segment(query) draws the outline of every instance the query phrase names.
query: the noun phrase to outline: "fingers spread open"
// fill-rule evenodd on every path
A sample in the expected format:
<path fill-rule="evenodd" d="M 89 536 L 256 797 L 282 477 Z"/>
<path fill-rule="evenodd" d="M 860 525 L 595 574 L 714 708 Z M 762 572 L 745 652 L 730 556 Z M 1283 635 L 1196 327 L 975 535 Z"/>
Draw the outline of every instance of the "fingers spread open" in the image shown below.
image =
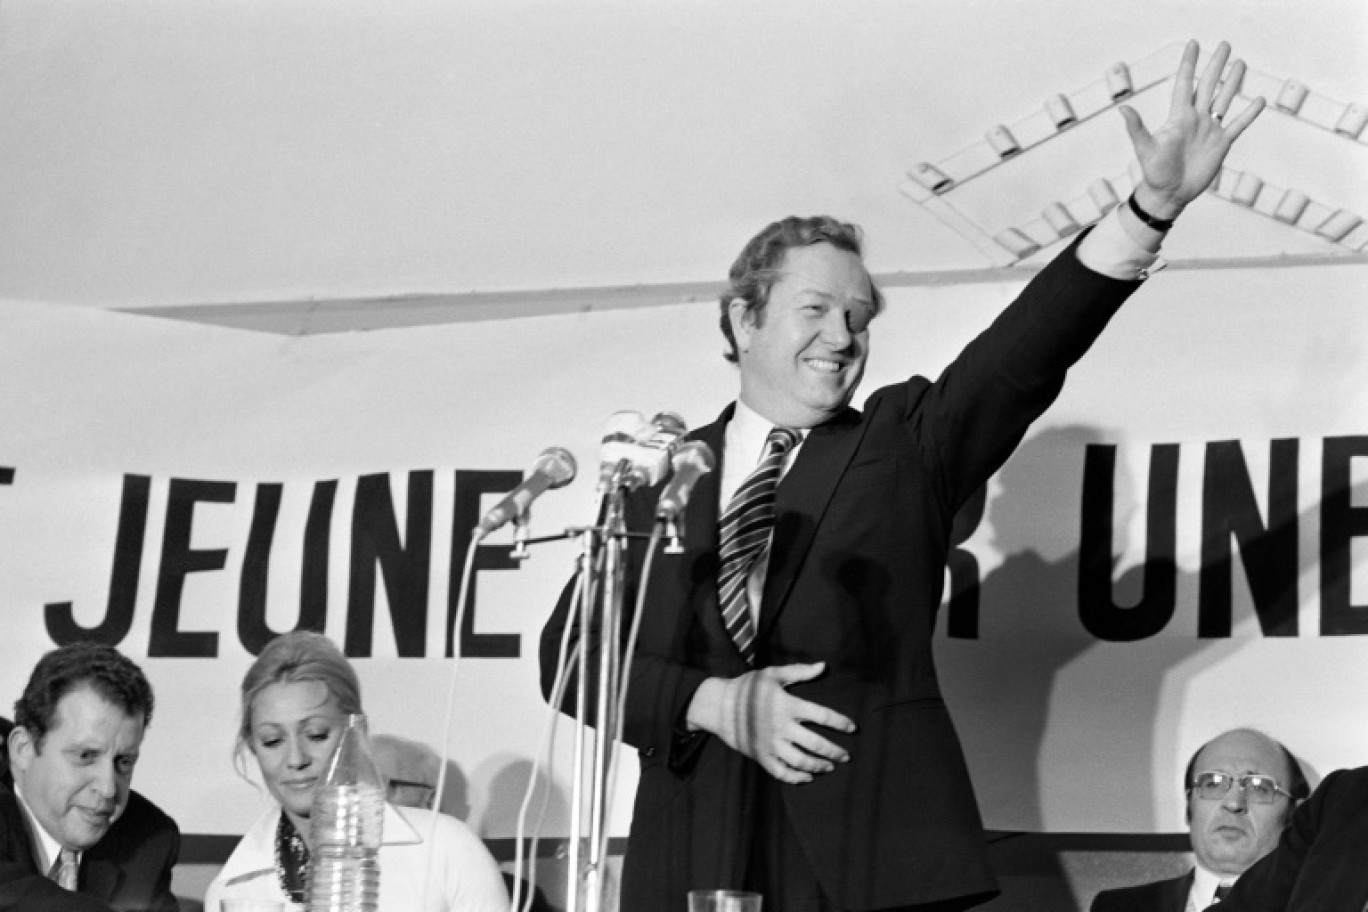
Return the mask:
<path fill-rule="evenodd" d="M 762 765 L 769 774 L 780 781 L 790 784 L 802 784 L 813 781 L 814 774 L 806 772 L 795 769 L 787 764 L 776 755 L 767 759 Z"/>
<path fill-rule="evenodd" d="M 795 698 L 795 708 L 794 717 L 799 721 L 826 727 L 847 733 L 853 733 L 856 729 L 854 722 L 844 715 L 821 705 Z"/>
<path fill-rule="evenodd" d="M 1196 41 L 1190 39 L 1186 45 L 1174 81 L 1171 102 L 1171 109 L 1178 110 L 1192 102 L 1193 81 L 1199 52 L 1199 47 Z"/>
<path fill-rule="evenodd" d="M 1228 139 L 1232 143 L 1252 123 L 1265 107 L 1265 98 L 1259 97 L 1250 102 L 1235 118 L 1224 123 Z"/>
<path fill-rule="evenodd" d="M 1224 117 L 1229 110 L 1243 80 L 1246 66 L 1242 60 L 1237 60 L 1232 64 L 1228 73 L 1221 84 L 1218 92 L 1211 106 L 1211 114 L 1219 120 Z"/>
<path fill-rule="evenodd" d="M 821 767 L 820 771 L 830 771 L 832 763 L 849 761 L 849 755 L 846 750 L 814 731 L 796 722 L 786 733 L 787 743 L 802 751 Z M 803 769 L 811 769 L 811 765 L 803 765 Z"/>
<path fill-rule="evenodd" d="M 1142 153 L 1152 144 L 1152 137 L 1139 114 L 1130 105 L 1123 105 L 1118 108 L 1122 115 L 1128 133 L 1138 153 Z"/>
<path fill-rule="evenodd" d="M 773 666 L 762 669 L 760 673 L 766 675 L 784 687 L 818 677 L 824 671 L 824 663 L 793 664 L 780 666 Z"/>
<path fill-rule="evenodd" d="M 1192 103 L 1199 112 L 1205 112 L 1210 109 L 1227 62 L 1230 54 L 1230 47 L 1227 42 L 1221 41 L 1209 62 L 1197 87 Z"/>
<path fill-rule="evenodd" d="M 834 763 L 807 751 L 792 742 L 787 742 L 781 746 L 777 753 L 778 759 L 791 769 L 812 775 L 817 775 L 831 772 L 835 767 Z"/>

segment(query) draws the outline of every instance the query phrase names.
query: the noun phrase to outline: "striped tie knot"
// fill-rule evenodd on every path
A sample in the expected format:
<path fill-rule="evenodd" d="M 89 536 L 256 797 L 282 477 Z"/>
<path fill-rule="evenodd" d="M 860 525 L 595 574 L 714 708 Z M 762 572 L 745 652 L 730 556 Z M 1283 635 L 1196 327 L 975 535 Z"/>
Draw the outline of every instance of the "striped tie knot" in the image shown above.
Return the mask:
<path fill-rule="evenodd" d="M 774 500 L 785 457 L 800 439 L 799 431 L 777 426 L 768 435 L 759 463 L 738 489 L 719 521 L 720 538 L 719 599 L 724 626 L 748 665 L 754 662 L 755 625 L 751 616 L 747 587 L 751 570 L 768 545 L 774 522 Z"/>
<path fill-rule="evenodd" d="M 74 892 L 77 888 L 79 863 L 75 851 L 62 847 L 58 856 L 54 861 L 48 873 L 48 878 L 67 890 Z"/>

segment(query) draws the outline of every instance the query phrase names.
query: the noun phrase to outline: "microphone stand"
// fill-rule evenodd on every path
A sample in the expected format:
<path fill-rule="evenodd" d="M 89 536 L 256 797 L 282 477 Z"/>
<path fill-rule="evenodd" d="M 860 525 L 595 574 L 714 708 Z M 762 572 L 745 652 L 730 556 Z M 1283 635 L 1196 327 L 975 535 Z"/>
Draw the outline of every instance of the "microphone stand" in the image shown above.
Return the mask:
<path fill-rule="evenodd" d="M 629 459 L 620 459 L 607 479 L 601 525 L 580 530 L 581 547 L 578 609 L 579 641 L 575 711 L 576 723 L 571 808 L 571 838 L 568 855 L 567 912 L 600 912 L 605 906 L 607 829 L 614 749 L 618 746 L 619 698 L 631 659 L 622 644 L 626 572 L 625 551 L 629 538 L 643 537 L 654 543 L 656 534 L 631 533 L 625 526 L 625 493 L 649 482 L 648 477 Z M 585 761 L 590 655 L 595 636 L 599 645 L 594 715 L 596 731 L 589 772 L 585 772 Z M 667 555 L 683 553 L 684 521 L 681 508 L 662 518 Z M 582 859 L 586 787 L 588 791 L 588 859 Z M 642 575 L 649 573 L 649 554 Z M 709 456 L 704 472 L 713 468 Z M 602 562 L 595 560 L 601 547 Z"/>
<path fill-rule="evenodd" d="M 625 527 L 623 472 L 619 469 L 607 496 L 602 525 L 584 530 L 581 535 L 581 563 L 579 611 L 580 647 L 577 654 L 576 721 L 568 867 L 567 912 L 600 912 L 604 907 L 606 862 L 604 834 L 607 826 L 608 776 L 617 722 L 617 695 L 624 668 L 619 646 L 625 584 L 624 548 L 628 533 Z M 595 697 L 595 736 L 589 772 L 585 770 L 586 715 L 589 683 L 589 641 L 598 637 L 597 691 Z M 583 816 L 588 788 L 588 857 L 582 861 L 581 835 L 585 829 Z M 596 550 L 602 540 L 603 570 L 597 571 Z M 602 599 L 594 598 L 597 590 L 602 590 Z"/>

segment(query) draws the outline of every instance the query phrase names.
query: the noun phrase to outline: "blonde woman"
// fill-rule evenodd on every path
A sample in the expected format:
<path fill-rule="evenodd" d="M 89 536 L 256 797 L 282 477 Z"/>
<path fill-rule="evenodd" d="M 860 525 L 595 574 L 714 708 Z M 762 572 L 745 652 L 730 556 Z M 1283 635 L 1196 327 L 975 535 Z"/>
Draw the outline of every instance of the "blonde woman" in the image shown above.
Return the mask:
<path fill-rule="evenodd" d="M 206 892 L 206 912 L 221 912 L 221 899 L 254 898 L 303 903 L 311 847 L 309 819 L 313 794 L 349 714 L 363 712 L 358 679 L 347 658 L 322 634 L 298 631 L 271 640 L 247 672 L 241 685 L 241 719 L 234 758 L 240 763 L 248 752 L 255 758 L 268 791 L 277 805 L 260 818 L 244 836 Z M 380 912 L 506 912 L 509 903 L 502 876 L 485 846 L 459 819 L 423 809 L 386 805 L 380 853 Z M 429 852 L 427 840 L 436 816 L 430 890 L 423 883 Z"/>

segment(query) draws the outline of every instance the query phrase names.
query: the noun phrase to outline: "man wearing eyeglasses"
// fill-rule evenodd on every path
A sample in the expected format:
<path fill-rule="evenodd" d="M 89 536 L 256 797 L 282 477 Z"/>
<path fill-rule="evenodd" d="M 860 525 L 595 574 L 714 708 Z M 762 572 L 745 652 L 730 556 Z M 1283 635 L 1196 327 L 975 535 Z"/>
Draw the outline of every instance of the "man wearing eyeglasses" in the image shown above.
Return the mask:
<path fill-rule="evenodd" d="M 1186 810 L 1191 843 L 1196 860 L 1196 868 L 1179 878 L 1099 893 L 1092 905 L 1092 912 L 1201 912 L 1221 900 L 1235 880 L 1274 848 L 1294 809 L 1309 794 L 1309 786 L 1296 760 L 1285 747 L 1258 731 L 1238 728 L 1220 735 L 1201 747 L 1189 761 L 1185 774 Z"/>
<path fill-rule="evenodd" d="M 1296 810 L 1275 849 L 1241 877 L 1228 897 L 1223 912 L 1360 912 L 1368 908 L 1368 767 L 1336 770 L 1325 777 L 1312 796 Z"/>

